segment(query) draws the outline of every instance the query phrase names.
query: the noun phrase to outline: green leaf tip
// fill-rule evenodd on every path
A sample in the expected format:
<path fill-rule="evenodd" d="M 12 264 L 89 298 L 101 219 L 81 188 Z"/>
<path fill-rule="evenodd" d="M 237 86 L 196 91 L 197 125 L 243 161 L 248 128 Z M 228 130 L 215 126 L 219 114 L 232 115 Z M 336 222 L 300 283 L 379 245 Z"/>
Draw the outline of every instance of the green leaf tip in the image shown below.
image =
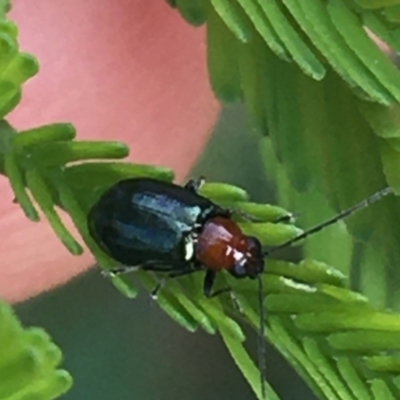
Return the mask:
<path fill-rule="evenodd" d="M 48 334 L 40 328 L 23 328 L 9 305 L 0 300 L 0 373 L 1 377 L 0 398 L 5 400 L 28 399 L 54 399 L 67 392 L 72 385 L 72 377 L 66 370 L 58 369 L 62 359 L 61 350 L 52 341 Z"/>

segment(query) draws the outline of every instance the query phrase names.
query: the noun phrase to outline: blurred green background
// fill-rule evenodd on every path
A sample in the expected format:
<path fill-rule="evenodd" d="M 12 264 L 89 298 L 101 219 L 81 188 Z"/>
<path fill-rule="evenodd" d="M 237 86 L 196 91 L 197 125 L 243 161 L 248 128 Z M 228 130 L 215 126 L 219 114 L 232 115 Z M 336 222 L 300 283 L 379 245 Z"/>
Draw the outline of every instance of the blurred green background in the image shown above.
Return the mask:
<path fill-rule="evenodd" d="M 100 274 L 98 268 L 63 287 L 16 306 L 17 313 L 25 325 L 44 327 L 63 350 L 65 357 L 64 367 L 75 377 L 74 388 L 62 398 L 73 400 L 165 400 L 169 399 L 198 400 L 246 400 L 255 398 L 248 385 L 233 362 L 219 337 L 207 335 L 200 331 L 193 334 L 182 329 L 165 315 L 143 290 L 137 300 L 129 300 L 122 297 Z M 265 202 L 274 202 L 272 178 L 268 180 L 264 170 L 260 148 L 260 136 L 250 131 L 242 106 L 235 106 L 224 110 L 209 145 L 191 174 L 192 176 L 205 175 L 209 180 L 228 182 L 241 186 L 249 192 L 253 199 Z M 283 400 L 313 400 L 315 397 L 274 349 L 267 347 L 267 373 L 269 381 Z M 254 332 L 248 331 L 248 345 L 256 358 L 256 336 Z"/>

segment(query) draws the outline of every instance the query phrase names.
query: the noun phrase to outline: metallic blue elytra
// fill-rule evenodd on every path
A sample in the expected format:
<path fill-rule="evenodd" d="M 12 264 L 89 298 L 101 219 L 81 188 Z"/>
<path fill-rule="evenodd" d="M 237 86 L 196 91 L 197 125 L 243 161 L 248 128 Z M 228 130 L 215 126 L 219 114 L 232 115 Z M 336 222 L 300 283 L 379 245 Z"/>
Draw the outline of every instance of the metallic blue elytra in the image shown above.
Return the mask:
<path fill-rule="evenodd" d="M 189 258 L 193 256 L 193 250 L 191 241 L 194 235 L 201 230 L 205 221 L 215 216 L 227 214 L 226 212 L 208 199 L 198 194 L 196 188 L 190 186 L 182 187 L 171 183 L 148 178 L 130 178 L 117 183 L 105 192 L 91 210 L 88 219 L 88 225 L 90 233 L 100 247 L 109 255 L 119 263 L 129 266 L 140 266 L 144 269 L 167 271 L 187 268 Z"/>

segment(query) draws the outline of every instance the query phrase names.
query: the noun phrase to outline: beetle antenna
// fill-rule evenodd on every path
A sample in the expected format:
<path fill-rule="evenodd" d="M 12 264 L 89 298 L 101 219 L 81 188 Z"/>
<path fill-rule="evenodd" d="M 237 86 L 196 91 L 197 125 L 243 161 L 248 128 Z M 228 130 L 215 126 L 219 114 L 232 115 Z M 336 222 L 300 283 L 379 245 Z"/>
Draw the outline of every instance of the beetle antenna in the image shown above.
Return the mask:
<path fill-rule="evenodd" d="M 262 278 L 260 273 L 257 278 L 258 282 L 258 291 L 259 313 L 260 317 L 259 321 L 259 325 L 258 352 L 258 364 L 260 373 L 260 377 L 261 393 L 262 399 L 266 399 L 265 386 L 266 373 L 265 352 L 265 326 L 266 320 L 265 316 L 264 295 Z"/>
<path fill-rule="evenodd" d="M 282 249 L 288 247 L 297 242 L 304 239 L 313 234 L 345 218 L 350 216 L 363 209 L 378 201 L 388 195 L 393 193 L 393 189 L 391 187 L 387 187 L 370 196 L 359 203 L 341 212 L 335 216 L 328 220 L 308 230 L 278 246 L 264 252 L 264 255 L 269 255 Z"/>

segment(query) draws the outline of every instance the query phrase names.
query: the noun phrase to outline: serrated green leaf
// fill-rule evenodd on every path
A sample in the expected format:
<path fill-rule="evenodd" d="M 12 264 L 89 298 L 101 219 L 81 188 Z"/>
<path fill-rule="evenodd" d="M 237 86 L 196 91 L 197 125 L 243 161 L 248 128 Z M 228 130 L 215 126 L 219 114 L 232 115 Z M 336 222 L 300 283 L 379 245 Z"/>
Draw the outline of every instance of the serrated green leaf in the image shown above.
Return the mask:
<path fill-rule="evenodd" d="M 236 0 L 242 7 L 244 11 L 252 22 L 256 30 L 267 45 L 275 54 L 289 62 L 289 55 L 282 41 L 274 29 L 271 23 L 267 17 L 264 13 L 257 0 Z M 255 35 L 252 35 L 252 39 L 249 44 L 253 46 L 255 41 Z M 257 58 L 262 56 L 263 52 L 259 52 L 257 57 L 253 58 L 256 63 Z"/>
<path fill-rule="evenodd" d="M 349 358 L 343 357 L 339 357 L 336 362 L 338 370 L 342 377 L 346 382 L 356 399 L 370 400 L 374 400 L 370 391 L 366 384 L 360 377 Z"/>
<path fill-rule="evenodd" d="M 258 399 L 263 400 L 261 393 L 260 382 L 260 376 L 259 372 L 251 359 L 246 351 L 240 343 L 232 338 L 229 332 L 225 331 L 223 326 L 220 327 L 220 332 L 226 346 L 235 362 L 238 366 L 249 383 L 256 395 Z M 265 381 L 266 395 L 267 400 L 279 400 L 279 398 L 270 385 Z"/>
<path fill-rule="evenodd" d="M 324 396 L 329 399 L 338 399 L 332 389 L 329 382 L 318 369 L 313 365 L 297 342 L 290 336 L 278 317 L 269 318 L 270 325 L 277 341 L 279 340 L 281 346 L 283 346 L 286 350 L 288 355 L 296 360 L 304 369 L 313 382 Z"/>
<path fill-rule="evenodd" d="M 365 67 L 335 28 L 330 18 L 325 4 L 319 0 L 311 0 L 306 3 L 300 0 L 284 0 L 284 4 L 296 19 L 301 27 L 316 47 L 326 58 L 329 63 L 333 68 L 350 86 L 354 88 L 358 86 L 374 100 L 380 103 L 387 105 L 393 102 L 393 98 L 370 71 Z"/>
<path fill-rule="evenodd" d="M 314 79 L 319 80 L 324 77 L 326 70 L 322 64 L 311 50 L 303 41 L 300 36 L 292 26 L 282 11 L 282 10 L 276 0 L 265 1 L 257 0 L 266 17 L 271 23 L 272 27 L 280 38 L 287 50 L 294 60 L 302 70 L 305 73 Z"/>
<path fill-rule="evenodd" d="M 334 368 L 334 366 L 326 356 L 321 350 L 317 344 L 316 340 L 308 338 L 304 338 L 302 342 L 305 352 L 308 357 L 324 376 L 327 379 L 334 390 L 338 398 L 345 400 L 356 400 L 352 395 Z"/>
<path fill-rule="evenodd" d="M 233 34 L 237 39 L 243 42 L 248 42 L 251 37 L 251 24 L 248 20 L 243 11 L 234 1 L 220 0 L 210 0 L 211 3 L 215 11 Z"/>
<path fill-rule="evenodd" d="M 400 101 L 400 75 L 397 69 L 378 48 L 368 36 L 364 30 L 360 20 L 354 14 L 346 5 L 342 0 L 333 0 L 328 3 L 327 8 L 334 24 L 344 39 L 357 55 L 364 64 L 370 70 L 397 101 Z"/>

